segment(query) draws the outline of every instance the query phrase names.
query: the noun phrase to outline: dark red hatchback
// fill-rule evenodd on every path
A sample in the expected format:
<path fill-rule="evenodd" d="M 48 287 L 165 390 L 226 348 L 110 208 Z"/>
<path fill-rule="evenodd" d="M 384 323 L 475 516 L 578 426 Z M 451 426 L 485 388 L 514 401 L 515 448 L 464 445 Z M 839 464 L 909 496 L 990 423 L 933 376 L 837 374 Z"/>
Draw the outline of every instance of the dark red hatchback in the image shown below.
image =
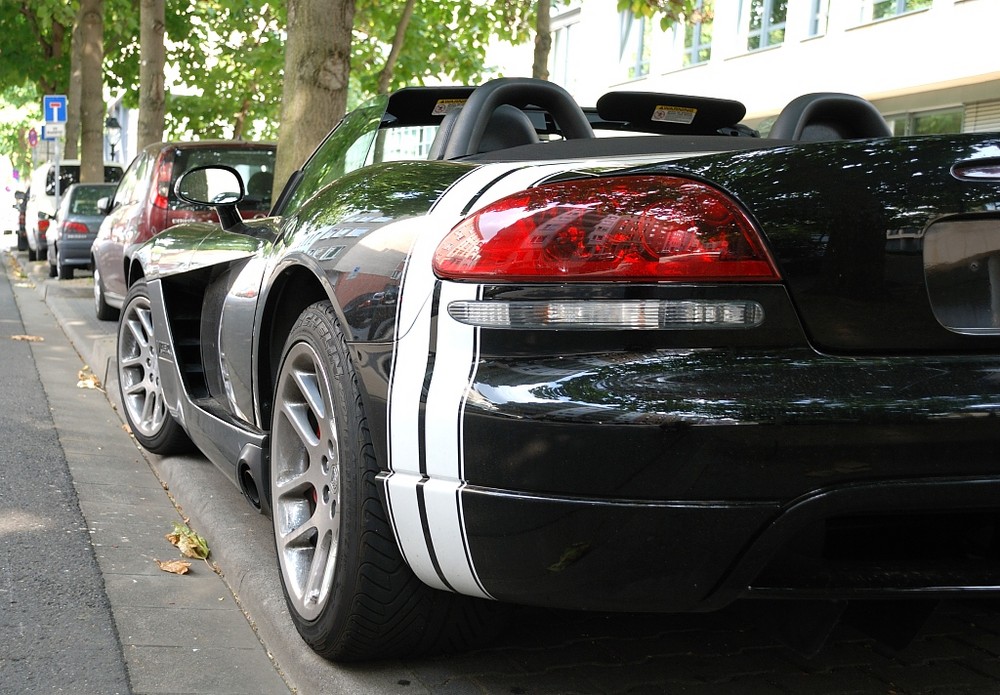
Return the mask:
<path fill-rule="evenodd" d="M 246 196 L 240 206 L 244 218 L 262 217 L 269 213 L 272 203 L 273 176 L 276 147 L 274 143 L 218 140 L 192 142 L 165 142 L 147 146 L 133 160 L 105 208 L 108 212 L 92 248 L 96 316 L 104 321 L 116 319 L 125 296 L 124 251 L 131 246 L 142 243 L 178 222 L 197 221 L 218 222 L 213 208 L 196 206 L 178 199 L 174 192 L 174 184 L 181 174 L 194 167 L 210 164 L 223 164 L 236 170 L 242 176 Z"/>

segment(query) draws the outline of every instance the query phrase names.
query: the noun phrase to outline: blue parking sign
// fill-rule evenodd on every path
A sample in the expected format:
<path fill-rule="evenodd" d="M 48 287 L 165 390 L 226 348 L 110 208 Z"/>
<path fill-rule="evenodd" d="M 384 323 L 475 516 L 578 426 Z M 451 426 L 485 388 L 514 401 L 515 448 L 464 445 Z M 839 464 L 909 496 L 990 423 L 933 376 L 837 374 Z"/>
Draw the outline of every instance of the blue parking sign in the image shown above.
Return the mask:
<path fill-rule="evenodd" d="M 43 107 L 44 121 L 47 123 L 64 123 L 67 119 L 67 97 L 64 95 L 45 95 L 43 98 Z"/>

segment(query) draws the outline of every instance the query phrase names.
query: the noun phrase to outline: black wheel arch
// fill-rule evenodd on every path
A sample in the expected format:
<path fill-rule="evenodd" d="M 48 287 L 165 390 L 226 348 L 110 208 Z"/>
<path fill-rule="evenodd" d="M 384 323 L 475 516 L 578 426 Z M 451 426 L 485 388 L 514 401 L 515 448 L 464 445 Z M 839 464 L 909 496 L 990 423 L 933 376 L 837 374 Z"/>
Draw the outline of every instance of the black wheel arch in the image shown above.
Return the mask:
<path fill-rule="evenodd" d="M 339 319 L 343 321 L 342 311 L 332 293 L 313 271 L 301 265 L 290 265 L 276 276 L 267 292 L 258 330 L 257 360 L 258 406 L 264 428 L 269 428 L 273 398 L 284 344 L 298 318 L 305 309 L 313 303 L 327 299 L 331 300 Z"/>

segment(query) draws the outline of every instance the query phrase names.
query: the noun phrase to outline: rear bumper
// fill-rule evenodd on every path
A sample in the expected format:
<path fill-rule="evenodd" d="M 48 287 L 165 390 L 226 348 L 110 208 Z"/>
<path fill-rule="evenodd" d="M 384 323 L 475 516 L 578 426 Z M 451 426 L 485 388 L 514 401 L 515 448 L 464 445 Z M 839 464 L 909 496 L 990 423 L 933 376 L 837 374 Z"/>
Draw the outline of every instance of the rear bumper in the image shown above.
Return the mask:
<path fill-rule="evenodd" d="M 659 611 L 710 610 L 743 596 L 877 597 L 969 591 L 999 592 L 1000 493 L 1000 360 L 992 357 L 846 359 L 825 356 L 803 349 L 780 354 L 759 350 L 670 350 L 544 358 L 483 358 L 475 368 L 461 412 L 459 480 L 440 475 L 444 437 L 432 439 L 441 417 L 426 406 L 427 452 L 420 470 L 383 473 L 383 493 L 400 535 L 419 576 L 429 583 L 519 603 L 600 610 Z M 914 535 L 929 531 L 949 534 L 925 550 Z M 892 546 L 899 532 L 917 544 L 902 554 Z M 439 512 L 454 504 L 456 516 Z M 457 571 L 467 555 L 469 570 Z"/>
<path fill-rule="evenodd" d="M 86 267 L 90 265 L 91 259 L 91 250 L 94 239 L 65 239 L 58 242 L 58 262 L 63 265 L 68 265 L 78 267 Z"/>
<path fill-rule="evenodd" d="M 889 511 L 901 519 L 985 518 L 1000 515 L 1000 481 L 993 479 L 951 479 L 851 486 L 825 491 L 783 505 L 722 503 L 684 504 L 558 499 L 467 489 L 462 494 L 472 558 L 481 582 L 492 597 L 513 602 L 577 609 L 670 612 L 717 609 L 740 597 L 829 598 L 892 598 L 947 595 L 959 591 L 1000 594 L 1000 560 L 967 551 L 870 557 L 846 555 L 835 547 L 830 525 L 838 520 L 864 518 Z"/>
<path fill-rule="evenodd" d="M 803 349 L 781 353 L 745 350 L 669 350 L 540 359 L 490 358 L 478 364 L 462 414 L 463 479 L 475 487 L 588 498 L 685 502 L 726 501 L 783 503 L 839 485 L 940 477 L 1000 475 L 1000 359 L 989 356 L 941 358 L 834 358 Z"/>

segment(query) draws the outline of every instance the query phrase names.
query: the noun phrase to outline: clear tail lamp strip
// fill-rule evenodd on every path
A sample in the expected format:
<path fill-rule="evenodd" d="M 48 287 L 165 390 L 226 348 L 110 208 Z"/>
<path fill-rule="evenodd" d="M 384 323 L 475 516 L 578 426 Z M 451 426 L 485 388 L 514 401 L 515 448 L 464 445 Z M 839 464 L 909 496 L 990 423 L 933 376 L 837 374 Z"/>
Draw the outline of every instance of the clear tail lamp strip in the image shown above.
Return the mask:
<path fill-rule="evenodd" d="M 449 303 L 446 309 L 452 318 L 461 323 L 491 329 L 538 330 L 671 330 L 748 329 L 761 325 L 764 319 L 764 309 L 758 302 L 750 300 L 585 300 L 513 301 L 484 300 L 480 301 L 457 301 Z"/>

